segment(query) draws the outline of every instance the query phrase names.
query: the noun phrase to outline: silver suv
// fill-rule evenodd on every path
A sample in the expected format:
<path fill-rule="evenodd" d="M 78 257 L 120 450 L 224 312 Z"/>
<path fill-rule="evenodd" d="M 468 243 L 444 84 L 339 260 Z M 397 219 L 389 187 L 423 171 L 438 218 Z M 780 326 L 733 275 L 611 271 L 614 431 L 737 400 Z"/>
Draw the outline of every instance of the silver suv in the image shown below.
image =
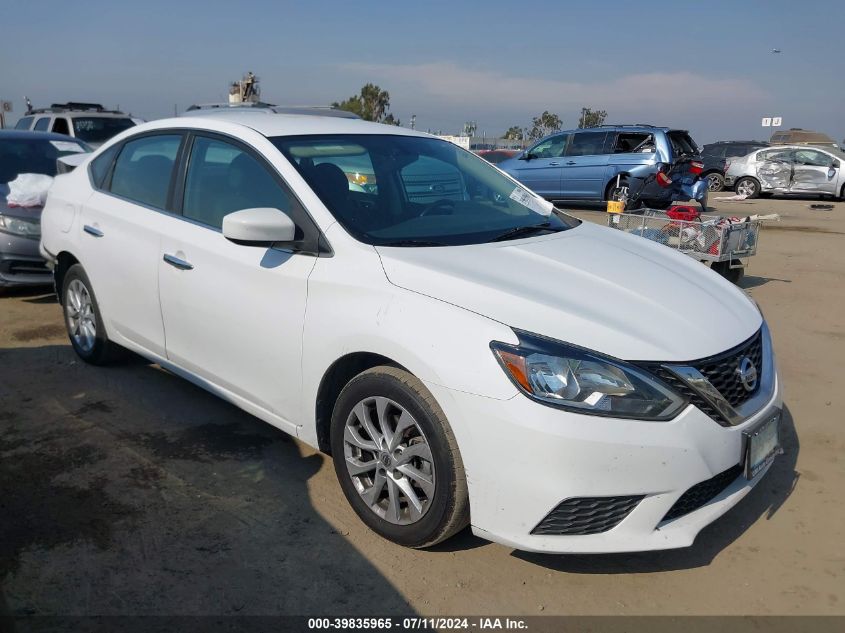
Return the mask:
<path fill-rule="evenodd" d="M 97 147 L 119 133 L 136 125 L 135 121 L 125 113 L 115 110 L 107 110 L 101 104 L 69 102 L 62 104 L 52 104 L 49 108 L 31 109 L 17 123 L 14 129 L 50 132 L 70 136 L 78 139 L 93 147 Z"/>

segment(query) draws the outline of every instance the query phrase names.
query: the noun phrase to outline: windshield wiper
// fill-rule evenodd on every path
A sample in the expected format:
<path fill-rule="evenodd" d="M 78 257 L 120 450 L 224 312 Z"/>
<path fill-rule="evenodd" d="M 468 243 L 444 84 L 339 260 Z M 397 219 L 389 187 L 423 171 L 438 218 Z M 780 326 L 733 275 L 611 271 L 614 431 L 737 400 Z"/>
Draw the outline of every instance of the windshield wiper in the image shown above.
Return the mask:
<path fill-rule="evenodd" d="M 377 244 L 377 246 L 400 247 L 421 247 L 444 246 L 448 245 L 444 243 L 435 241 L 416 239 L 403 239 L 381 244 Z"/>
<path fill-rule="evenodd" d="M 542 223 L 531 225 L 517 227 L 510 229 L 491 239 L 490 242 L 502 241 L 524 237 L 537 232 L 548 231 L 557 231 L 563 229 L 553 228 L 551 226 L 551 222 L 547 221 Z"/>

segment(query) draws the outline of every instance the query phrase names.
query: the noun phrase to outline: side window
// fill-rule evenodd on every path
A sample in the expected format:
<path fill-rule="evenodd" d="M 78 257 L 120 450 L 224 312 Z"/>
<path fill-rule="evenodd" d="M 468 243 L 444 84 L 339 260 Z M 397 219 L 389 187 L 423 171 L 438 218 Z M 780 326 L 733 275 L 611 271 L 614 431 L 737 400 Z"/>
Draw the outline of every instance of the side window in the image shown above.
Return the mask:
<path fill-rule="evenodd" d="M 89 169 L 92 180 L 96 188 L 102 189 L 104 185 L 105 179 L 120 146 L 116 145 L 106 150 L 91 162 Z"/>
<path fill-rule="evenodd" d="M 815 150 L 797 150 L 795 153 L 795 164 L 802 165 L 824 167 L 830 167 L 833 163 L 833 158 L 826 154 Z"/>
<path fill-rule="evenodd" d="M 276 208 L 290 215 L 294 200 L 291 194 L 283 188 L 260 161 L 239 147 L 226 142 L 205 137 L 197 137 L 193 144 L 187 170 L 182 212 L 185 217 L 217 229 L 222 228 L 223 218 L 230 213 L 249 208 Z"/>
<path fill-rule="evenodd" d="M 728 147 L 725 153 L 726 157 L 740 157 L 746 155 L 752 151 L 750 147 L 742 145 L 733 145 Z"/>
<path fill-rule="evenodd" d="M 613 151 L 613 153 L 628 153 L 645 151 L 642 149 L 648 146 L 648 142 L 651 136 L 649 133 L 618 133 Z M 654 151 L 652 142 L 649 151 Z"/>
<path fill-rule="evenodd" d="M 69 126 L 67 120 L 63 117 L 58 117 L 54 119 L 53 124 L 51 131 L 58 134 L 70 135 L 70 131 Z"/>
<path fill-rule="evenodd" d="M 791 150 L 775 149 L 777 150 L 770 150 L 757 153 L 757 161 L 770 161 L 791 162 Z"/>
<path fill-rule="evenodd" d="M 428 204 L 440 200 L 451 200 L 458 201 L 468 199 L 463 179 L 458 169 L 453 165 L 435 158 L 427 156 L 420 156 L 417 160 L 402 168 L 399 174 L 409 202 Z"/>
<path fill-rule="evenodd" d="M 42 117 L 37 119 L 33 130 L 40 131 L 47 131 L 50 121 L 50 117 Z"/>
<path fill-rule="evenodd" d="M 115 163 L 111 181 L 110 192 L 133 201 L 161 209 L 165 208 L 175 160 L 182 137 L 178 135 L 155 135 L 141 138 L 125 143 Z"/>
<path fill-rule="evenodd" d="M 555 158 L 563 156 L 570 134 L 561 134 L 549 138 L 530 149 L 530 153 L 537 158 Z"/>
<path fill-rule="evenodd" d="M 607 132 L 578 132 L 573 134 L 568 148 L 566 152 L 566 156 L 575 156 L 600 155 L 604 153 L 603 148 Z"/>
<path fill-rule="evenodd" d="M 33 117 L 24 117 L 20 119 L 16 124 L 15 129 L 22 130 L 29 130 L 33 119 Z"/>

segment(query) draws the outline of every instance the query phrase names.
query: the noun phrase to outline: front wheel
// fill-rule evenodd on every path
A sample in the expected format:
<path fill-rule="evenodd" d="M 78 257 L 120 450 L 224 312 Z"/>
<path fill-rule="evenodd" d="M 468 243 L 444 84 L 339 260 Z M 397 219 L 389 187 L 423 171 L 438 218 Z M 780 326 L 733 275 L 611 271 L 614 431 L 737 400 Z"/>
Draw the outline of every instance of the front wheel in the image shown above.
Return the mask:
<path fill-rule="evenodd" d="M 431 546 L 448 538 L 469 523 L 469 504 L 463 465 L 454 436 L 442 410 L 422 383 L 410 373 L 396 367 L 382 366 L 366 371 L 352 379 L 340 393 L 332 414 L 331 445 L 336 475 L 346 498 L 363 522 L 380 535 L 398 544 L 415 548 Z"/>
<path fill-rule="evenodd" d="M 744 195 L 747 199 L 754 199 L 760 196 L 760 185 L 758 181 L 751 177 L 743 177 L 738 180 L 735 186 L 735 192 L 740 195 Z"/>
<path fill-rule="evenodd" d="M 86 362 L 97 365 L 106 363 L 114 359 L 118 353 L 118 347 L 107 338 L 98 304 L 89 279 L 80 263 L 69 268 L 64 277 L 61 292 L 66 327 L 71 345 L 78 356 Z"/>
<path fill-rule="evenodd" d="M 719 274 L 732 283 L 738 284 L 744 275 L 744 267 L 736 267 L 732 268 L 730 265 L 731 261 L 723 261 L 719 262 L 713 262 L 710 269 Z"/>

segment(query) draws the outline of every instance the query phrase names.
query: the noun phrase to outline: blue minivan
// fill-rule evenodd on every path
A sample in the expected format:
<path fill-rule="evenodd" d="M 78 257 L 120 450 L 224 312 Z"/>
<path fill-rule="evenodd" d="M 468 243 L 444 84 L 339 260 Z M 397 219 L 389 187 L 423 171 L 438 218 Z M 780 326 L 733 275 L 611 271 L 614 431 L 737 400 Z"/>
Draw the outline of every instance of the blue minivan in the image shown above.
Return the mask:
<path fill-rule="evenodd" d="M 587 200 L 622 200 L 627 196 L 630 179 L 641 178 L 655 172 L 658 164 L 663 163 L 670 165 L 680 158 L 700 155 L 700 150 L 687 131 L 646 125 L 606 125 L 593 128 L 559 131 L 542 139 L 519 155 L 499 163 L 498 167 L 546 199 Z"/>

